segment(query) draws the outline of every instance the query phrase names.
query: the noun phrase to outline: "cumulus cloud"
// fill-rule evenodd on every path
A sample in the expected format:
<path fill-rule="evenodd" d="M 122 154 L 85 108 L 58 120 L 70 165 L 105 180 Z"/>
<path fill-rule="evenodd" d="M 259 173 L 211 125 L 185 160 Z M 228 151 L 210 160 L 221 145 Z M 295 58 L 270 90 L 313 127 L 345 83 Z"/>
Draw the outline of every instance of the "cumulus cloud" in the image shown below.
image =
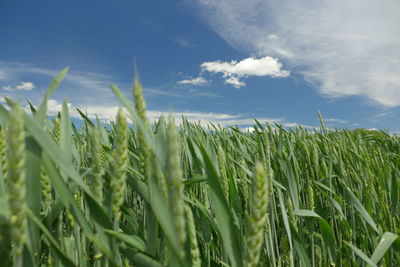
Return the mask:
<path fill-rule="evenodd" d="M 82 118 L 77 110 L 78 107 L 88 118 L 94 119 L 97 116 L 100 120 L 109 121 L 114 120 L 118 112 L 119 106 L 94 105 L 73 105 L 70 103 L 68 103 L 68 107 L 71 117 L 75 118 L 82 119 Z M 48 113 L 50 116 L 54 116 L 58 114 L 62 109 L 62 103 L 57 100 L 53 99 L 48 99 Z"/>
<path fill-rule="evenodd" d="M 35 85 L 31 82 L 22 82 L 15 87 L 9 86 L 11 85 L 5 86 L 3 86 L 2 89 L 8 91 L 21 90 L 26 91 L 30 91 L 35 88 Z"/>
<path fill-rule="evenodd" d="M 16 86 L 16 89 L 19 90 L 24 90 L 29 91 L 33 89 L 34 87 L 35 89 L 35 85 L 31 82 L 21 82 L 20 84 Z"/>
<path fill-rule="evenodd" d="M 289 72 L 282 69 L 282 64 L 277 59 L 272 57 L 266 56 L 267 57 L 257 58 L 252 57 L 244 59 L 240 61 L 235 61 L 235 60 L 228 62 L 219 61 L 205 62 L 201 64 L 201 70 L 213 73 L 222 73 L 226 83 L 234 86 L 238 88 L 247 85 L 239 79 L 243 77 L 254 76 L 262 76 L 281 77 L 285 77 L 289 76 Z"/>
<path fill-rule="evenodd" d="M 351 0 L 347 1 L 325 0 L 296 1 L 292 0 L 249 0 L 245 1 L 237 0 L 195 0 L 202 9 L 204 15 L 214 30 L 232 46 L 237 49 L 258 56 L 270 56 L 277 57 L 285 63 L 285 68 L 289 68 L 292 72 L 300 74 L 322 94 L 328 97 L 338 97 L 354 95 L 363 96 L 385 106 L 400 106 L 400 50 L 400 2 L 396 0 Z"/>
<path fill-rule="evenodd" d="M 49 99 L 47 104 L 48 104 L 47 110 L 49 115 L 52 116 L 57 115 L 59 111 L 60 112 L 61 112 L 63 104 L 54 99 Z M 73 114 L 70 116 L 75 116 L 78 114 L 75 110 L 71 110 L 72 106 L 69 102 L 68 105 L 68 107 L 69 111 Z"/>
<path fill-rule="evenodd" d="M 246 85 L 245 82 L 241 81 L 240 80 L 238 77 L 234 76 L 227 76 L 229 77 L 225 77 L 225 82 L 226 84 L 230 84 L 237 88 L 238 88 L 242 87 Z"/>
<path fill-rule="evenodd" d="M 177 84 L 187 84 L 191 85 L 200 86 L 208 85 L 211 81 L 208 80 L 203 77 L 197 77 L 195 78 L 182 80 L 177 82 L 179 83 Z"/>
<path fill-rule="evenodd" d="M 247 133 L 251 133 L 256 132 L 256 129 L 253 127 L 244 127 L 246 128 L 242 128 L 241 131 Z"/>

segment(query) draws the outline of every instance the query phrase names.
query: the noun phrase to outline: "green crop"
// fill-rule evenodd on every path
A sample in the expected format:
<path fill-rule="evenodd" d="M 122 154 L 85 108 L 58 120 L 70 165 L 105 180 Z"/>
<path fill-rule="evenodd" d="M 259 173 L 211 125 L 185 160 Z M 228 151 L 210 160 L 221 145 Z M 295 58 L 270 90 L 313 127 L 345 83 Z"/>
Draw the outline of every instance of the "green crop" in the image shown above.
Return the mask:
<path fill-rule="evenodd" d="M 289 129 L 276 125 L 262 124 L 255 120 L 255 132 L 243 132 L 234 127 L 225 128 L 213 125 L 206 128 L 183 118 L 181 125 L 176 125 L 172 117 L 166 122 L 163 116 L 152 125 L 146 119 L 145 103 L 140 83 L 135 78 L 133 100 L 128 99 L 116 86 L 110 87 L 121 104 L 115 123 L 103 124 L 98 120 L 92 121 L 81 111 L 82 122 L 78 128 L 70 119 L 66 101 L 60 113 L 52 121 L 47 115 L 47 101 L 68 72 L 66 68 L 56 76 L 46 93 L 40 106 L 28 113 L 17 103 L 7 98 L 8 108 L 0 104 L 0 266 L 142 266 L 149 267 L 230 266 L 234 267 L 265 266 L 400 266 L 400 185 L 400 137 L 384 132 L 326 128 L 320 115 L 321 127 L 310 131 L 300 127 Z"/>

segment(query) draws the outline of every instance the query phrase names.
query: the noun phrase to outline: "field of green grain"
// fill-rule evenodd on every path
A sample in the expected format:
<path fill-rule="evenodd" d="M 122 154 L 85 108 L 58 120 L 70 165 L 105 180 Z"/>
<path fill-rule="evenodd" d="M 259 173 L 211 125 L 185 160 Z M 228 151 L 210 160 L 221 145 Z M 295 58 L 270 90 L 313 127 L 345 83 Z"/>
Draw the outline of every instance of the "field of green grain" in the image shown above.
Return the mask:
<path fill-rule="evenodd" d="M 400 138 L 384 132 L 325 129 L 322 118 L 321 126 L 312 132 L 302 128 L 288 129 L 255 121 L 255 131 L 245 133 L 236 128 L 225 128 L 214 125 L 205 128 L 184 119 L 182 124 L 176 126 L 172 117 L 162 117 L 155 123 L 147 121 L 145 105 L 140 84 L 136 79 L 132 96 L 124 96 L 115 85 L 111 88 L 122 107 L 113 123 L 106 125 L 97 120 L 90 120 L 81 112 L 83 123 L 77 128 L 71 121 L 66 101 L 56 119 L 47 117 L 47 101 L 67 72 L 65 68 L 51 83 L 41 105 L 28 112 L 11 99 L 7 99 L 8 104 L 0 107 L 1 128 L 0 133 L 0 266 L 172 266 L 230 266 L 234 267 L 261 266 L 400 266 L 400 204 Z"/>

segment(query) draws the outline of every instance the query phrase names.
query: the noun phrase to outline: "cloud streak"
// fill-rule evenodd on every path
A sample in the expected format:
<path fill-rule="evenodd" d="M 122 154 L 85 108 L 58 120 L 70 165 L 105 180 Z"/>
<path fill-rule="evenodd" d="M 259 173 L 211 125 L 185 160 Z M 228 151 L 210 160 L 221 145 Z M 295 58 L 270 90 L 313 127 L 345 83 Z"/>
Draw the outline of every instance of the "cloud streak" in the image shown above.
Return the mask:
<path fill-rule="evenodd" d="M 326 122 L 330 122 L 344 124 L 348 124 L 349 122 L 350 121 L 334 118 L 325 118 L 324 121 Z"/>
<path fill-rule="evenodd" d="M 208 85 L 211 81 L 208 80 L 203 77 L 197 77 L 195 78 L 187 79 L 179 81 L 178 80 L 178 84 L 183 84 L 199 86 L 203 86 Z"/>
<path fill-rule="evenodd" d="M 117 84 L 123 88 L 132 88 L 131 84 L 126 82 L 122 82 L 114 76 L 96 72 L 91 72 L 73 69 L 71 69 L 61 84 L 60 89 L 56 91 L 56 98 L 59 99 L 66 97 L 73 103 L 84 105 L 115 105 L 117 102 L 110 88 L 110 84 Z M 34 103 L 40 100 L 45 91 L 45 88 L 58 72 L 56 70 L 40 67 L 30 64 L 0 61 L 0 89 L 3 89 L 2 95 L 17 98 L 22 96 L 29 99 Z M 173 88 L 177 90 L 168 90 L 163 86 L 152 88 L 144 88 L 145 97 L 166 97 L 187 99 L 195 97 L 218 97 L 218 95 L 182 86 Z M 36 82 L 25 82 L 21 83 L 16 87 L 9 85 L 28 78 Z M 211 81 L 196 79 L 192 82 L 202 83 Z M 38 88 L 34 90 L 26 90 L 34 87 Z"/>
<path fill-rule="evenodd" d="M 281 59 L 292 72 L 300 74 L 324 96 L 333 98 L 354 95 L 363 96 L 382 105 L 391 107 L 400 105 L 400 77 L 398 73 L 400 66 L 400 2 L 396 0 L 351 0 L 347 1 L 327 0 L 298 1 L 294 0 L 250 0 L 246 1 L 236 0 L 196 0 L 206 18 L 214 30 L 232 46 L 237 49 L 258 56 L 272 56 Z"/>
<path fill-rule="evenodd" d="M 76 102 L 104 101 L 105 102 L 114 95 L 109 88 L 110 83 L 115 82 L 115 78 L 111 76 L 99 73 L 82 71 L 75 71 L 73 70 L 68 73 L 60 86 L 66 90 L 57 91 L 57 94 L 63 94 L 68 97 L 71 101 Z M 0 78 L 0 82 L 9 84 L 22 79 L 26 79 L 26 77 L 30 77 L 36 82 L 22 82 L 14 88 L 10 86 L 6 86 L 9 92 L 16 91 L 30 91 L 37 86 L 38 90 L 35 90 L 34 94 L 29 94 L 29 98 L 33 101 L 39 99 L 50 81 L 57 75 L 58 71 L 22 63 L 4 62 L 0 62 L 0 73 L 4 73 Z M 44 85 L 46 86 L 38 86 L 36 84 Z M 97 95 L 95 99 L 91 96 Z"/>
<path fill-rule="evenodd" d="M 161 115 L 167 115 L 170 113 L 174 116 L 175 121 L 178 125 L 182 123 L 182 115 L 190 122 L 198 123 L 204 127 L 210 126 L 210 124 L 218 125 L 226 127 L 231 126 L 237 126 L 240 128 L 244 128 L 255 124 L 254 118 L 248 116 L 244 114 L 231 114 L 223 113 L 205 112 L 191 111 L 173 112 L 158 110 L 147 110 L 147 115 L 150 122 L 157 121 Z M 88 118 L 95 119 L 96 117 L 107 122 L 114 121 L 119 107 L 118 105 L 109 106 L 101 105 L 90 105 L 86 106 L 80 105 L 75 105 L 68 103 L 70 116 L 77 119 L 82 119 L 76 109 L 78 108 L 87 115 Z M 289 122 L 282 118 L 268 118 L 264 117 L 256 119 L 261 123 L 268 123 L 272 124 L 277 123 L 285 127 L 295 127 L 300 126 L 311 130 L 314 126 L 305 125 L 294 122 Z M 62 103 L 54 99 L 50 99 L 48 103 L 48 114 L 51 116 L 55 116 L 62 108 Z"/>

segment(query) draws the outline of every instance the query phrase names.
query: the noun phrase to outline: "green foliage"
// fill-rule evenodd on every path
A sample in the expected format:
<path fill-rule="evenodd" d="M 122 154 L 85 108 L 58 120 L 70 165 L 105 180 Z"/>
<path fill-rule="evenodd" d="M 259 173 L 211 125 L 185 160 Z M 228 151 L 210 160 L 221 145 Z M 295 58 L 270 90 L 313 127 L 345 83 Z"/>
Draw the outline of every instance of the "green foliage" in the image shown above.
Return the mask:
<path fill-rule="evenodd" d="M 324 127 L 322 117 L 319 113 L 322 131 L 308 131 L 302 128 L 290 129 L 255 122 L 255 133 L 244 133 L 237 129 L 211 126 L 207 129 L 184 119 L 178 127 L 171 117 L 167 125 L 163 117 L 152 127 L 146 120 L 145 104 L 141 85 L 135 80 L 134 91 L 135 103 L 127 98 L 115 85 L 111 87 L 126 112 L 121 107 L 115 123 L 106 125 L 90 119 L 80 111 L 83 121 L 78 129 L 70 120 L 66 101 L 61 112 L 54 120 L 46 117 L 47 100 L 67 73 L 65 68 L 51 83 L 39 108 L 31 108 L 33 114 L 29 114 L 9 99 L 10 109 L 0 105 L 0 259 L 0 266 L 204 266 L 400 266 L 400 209 L 399 201 L 400 139 L 383 132 L 364 130 L 331 130 Z M 133 127 L 128 127 L 127 117 L 133 121 Z"/>

